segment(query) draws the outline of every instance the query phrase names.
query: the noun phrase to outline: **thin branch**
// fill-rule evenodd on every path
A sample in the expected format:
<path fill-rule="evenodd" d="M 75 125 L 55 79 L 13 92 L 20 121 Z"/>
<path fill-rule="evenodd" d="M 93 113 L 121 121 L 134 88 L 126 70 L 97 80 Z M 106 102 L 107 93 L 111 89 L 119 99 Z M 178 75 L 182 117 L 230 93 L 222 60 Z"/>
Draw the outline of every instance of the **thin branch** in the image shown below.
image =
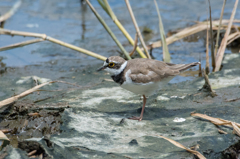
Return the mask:
<path fill-rule="evenodd" d="M 166 41 L 168 45 L 174 42 L 191 35 L 197 33 L 206 29 L 207 27 L 207 22 L 199 22 L 199 23 L 190 27 L 185 28 L 177 33 L 167 38 L 166 37 Z M 149 44 L 148 49 L 160 47 L 162 46 L 162 42 L 160 40 L 155 42 L 153 42 L 150 46 Z M 219 20 L 217 20 L 212 22 L 213 26 L 213 28 L 219 25 Z M 222 20 L 222 24 L 229 23 L 229 20 Z M 240 23 L 240 20 L 235 20 L 232 22 L 239 23 Z"/>
<path fill-rule="evenodd" d="M 4 22 L 5 21 L 13 15 L 21 5 L 22 1 L 20 0 L 18 0 L 9 11 L 5 14 L 1 16 L 0 17 L 0 22 Z"/>
<path fill-rule="evenodd" d="M 0 108 L 4 106 L 8 105 L 18 100 L 19 99 L 24 97 L 34 92 L 40 90 L 38 89 L 46 85 L 48 85 L 54 83 L 62 83 L 69 84 L 75 86 L 81 87 L 81 86 L 67 82 L 63 81 L 51 81 L 49 82 L 43 83 L 32 88 L 23 92 L 23 93 L 14 96 L 9 98 L 2 101 L 0 101 Z"/>
<path fill-rule="evenodd" d="M 221 12 L 219 23 L 218 28 L 216 41 L 214 54 L 216 58 L 217 52 L 219 39 L 220 31 L 220 29 L 222 25 L 222 19 L 223 15 L 226 2 L 226 0 L 224 0 Z"/>
<path fill-rule="evenodd" d="M 238 3 L 238 0 L 236 0 L 232 13 L 230 19 L 228 26 L 228 27 L 225 34 L 223 39 L 221 43 L 221 45 L 218 51 L 216 61 L 216 66 L 214 72 L 219 71 L 221 66 L 222 61 L 226 47 L 228 36 L 230 32 L 233 21 L 236 11 Z"/>
<path fill-rule="evenodd" d="M 45 40 L 41 39 L 37 38 L 39 39 L 34 39 L 22 42 L 18 43 L 3 47 L 0 48 L 0 51 L 3 51 L 16 48 L 31 44 L 44 41 Z"/>
<path fill-rule="evenodd" d="M 151 59 L 150 54 L 149 56 L 148 50 L 146 46 L 140 31 L 137 23 L 133 13 L 132 9 L 130 5 L 129 0 L 125 0 L 126 4 L 130 14 L 135 27 L 136 31 L 141 42 L 143 46 L 145 52 L 148 58 Z"/>
<path fill-rule="evenodd" d="M 176 141 L 169 138 L 163 136 L 157 135 L 158 136 L 168 141 L 178 147 L 184 149 L 189 152 L 197 156 L 198 156 L 199 159 L 206 159 L 201 153 L 195 150 L 192 150 L 186 147 L 178 142 L 176 142 Z"/>
<path fill-rule="evenodd" d="M 216 64 L 216 58 L 214 52 L 213 39 L 213 35 L 212 22 L 211 11 L 211 7 L 210 0 L 208 0 L 209 6 L 209 10 L 210 24 L 210 32 L 211 46 L 211 54 L 212 64 L 213 70 L 215 68 Z"/>
<path fill-rule="evenodd" d="M 24 36 L 35 37 L 42 38 L 43 40 L 47 40 L 58 44 L 69 48 L 83 53 L 96 58 L 101 60 L 105 61 L 107 58 L 103 56 L 87 50 L 73 45 L 56 39 L 48 36 L 45 34 L 41 34 L 28 32 L 14 31 L 0 28 L 0 34 L 4 34 L 13 36 L 15 35 L 22 36 L 26 37 Z"/>
<path fill-rule="evenodd" d="M 228 37 L 228 39 L 227 46 L 229 44 L 240 37 L 240 32 L 236 32 L 232 34 L 231 33 Z"/>
<path fill-rule="evenodd" d="M 208 26 L 207 24 L 206 37 L 206 64 L 205 71 L 207 75 L 208 75 L 210 71 L 209 66 L 209 33 Z"/>
<path fill-rule="evenodd" d="M 131 56 L 132 56 L 136 50 L 138 41 L 138 34 L 136 32 L 135 39 L 134 46 L 133 50 L 128 54 Z"/>

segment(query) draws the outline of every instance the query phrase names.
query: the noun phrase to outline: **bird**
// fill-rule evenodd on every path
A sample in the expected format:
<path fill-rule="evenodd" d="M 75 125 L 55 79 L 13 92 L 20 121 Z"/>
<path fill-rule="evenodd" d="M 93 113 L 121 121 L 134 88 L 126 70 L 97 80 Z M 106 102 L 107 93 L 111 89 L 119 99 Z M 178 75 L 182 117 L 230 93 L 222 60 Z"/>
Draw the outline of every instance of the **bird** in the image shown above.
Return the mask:
<path fill-rule="evenodd" d="M 143 96 L 143 104 L 140 116 L 134 116 L 127 119 L 129 119 L 141 121 L 143 118 L 144 109 L 147 101 L 147 97 L 152 95 L 156 93 L 164 86 L 173 78 L 177 75 L 186 70 L 201 63 L 199 62 L 195 62 L 187 64 L 177 64 L 169 63 L 152 59 L 142 58 L 138 58 L 127 60 L 119 56 L 110 56 L 104 62 L 103 66 L 96 70 L 99 71 L 104 70 L 110 73 L 112 79 L 117 83 L 123 88 L 129 91 Z"/>

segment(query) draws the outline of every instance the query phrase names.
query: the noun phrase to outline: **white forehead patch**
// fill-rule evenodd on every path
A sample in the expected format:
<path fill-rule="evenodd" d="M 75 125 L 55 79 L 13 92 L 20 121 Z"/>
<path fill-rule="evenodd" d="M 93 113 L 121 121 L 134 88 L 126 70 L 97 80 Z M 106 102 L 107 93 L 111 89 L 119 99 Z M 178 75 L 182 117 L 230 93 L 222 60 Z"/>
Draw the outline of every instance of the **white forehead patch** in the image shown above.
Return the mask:
<path fill-rule="evenodd" d="M 106 67 L 108 68 L 105 68 L 105 71 L 109 72 L 111 75 L 117 75 L 121 73 L 125 68 L 127 64 L 127 61 L 125 61 L 121 66 L 119 69 L 110 68 Z M 106 64 L 108 63 L 104 62 L 104 66 L 108 65 Z"/>

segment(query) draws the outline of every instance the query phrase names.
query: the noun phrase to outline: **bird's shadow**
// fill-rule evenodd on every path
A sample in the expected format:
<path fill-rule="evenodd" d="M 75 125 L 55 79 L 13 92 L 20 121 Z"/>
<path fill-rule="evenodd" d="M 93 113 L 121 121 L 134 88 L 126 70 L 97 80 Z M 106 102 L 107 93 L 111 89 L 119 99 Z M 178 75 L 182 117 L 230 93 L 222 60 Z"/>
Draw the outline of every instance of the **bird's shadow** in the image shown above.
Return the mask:
<path fill-rule="evenodd" d="M 153 107 L 155 108 L 148 107 L 146 108 L 145 108 L 143 116 L 144 120 L 152 120 L 164 118 L 171 118 L 179 116 L 181 116 L 181 114 L 189 114 L 195 110 L 194 108 L 185 108 L 173 109 L 159 108 Z M 113 115 L 122 116 L 122 118 L 128 118 L 134 116 L 140 116 L 140 115 L 142 108 L 138 108 L 136 109 L 132 109 L 123 111 L 113 112 L 106 112 L 105 114 Z"/>

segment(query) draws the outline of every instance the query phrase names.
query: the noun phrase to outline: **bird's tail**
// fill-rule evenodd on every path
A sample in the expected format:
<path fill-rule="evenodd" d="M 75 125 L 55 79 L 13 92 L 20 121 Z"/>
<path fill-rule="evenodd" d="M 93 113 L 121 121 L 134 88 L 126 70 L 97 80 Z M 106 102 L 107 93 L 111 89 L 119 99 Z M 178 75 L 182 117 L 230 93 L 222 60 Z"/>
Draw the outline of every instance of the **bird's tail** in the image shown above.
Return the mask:
<path fill-rule="evenodd" d="M 186 64 L 177 64 L 167 63 L 171 68 L 179 71 L 180 72 L 184 71 L 192 67 L 196 66 L 200 64 L 200 62 L 192 62 L 194 63 Z"/>

